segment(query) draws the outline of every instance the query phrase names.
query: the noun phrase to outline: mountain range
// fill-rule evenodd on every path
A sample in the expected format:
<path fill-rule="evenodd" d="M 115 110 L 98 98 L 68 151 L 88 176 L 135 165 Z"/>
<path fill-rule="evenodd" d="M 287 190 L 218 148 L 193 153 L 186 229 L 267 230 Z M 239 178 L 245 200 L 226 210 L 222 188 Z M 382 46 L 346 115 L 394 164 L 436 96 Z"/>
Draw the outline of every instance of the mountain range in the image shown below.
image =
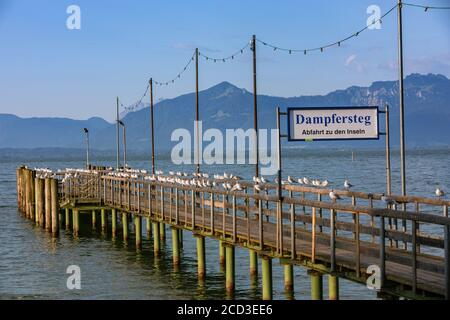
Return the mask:
<path fill-rule="evenodd" d="M 0 114 L 0 148 L 79 148 L 83 146 L 82 128 L 87 127 L 90 131 L 92 148 L 100 150 L 114 150 L 116 141 L 115 125 L 97 117 L 86 120 L 76 120 L 64 118 L 21 118 L 8 114 Z M 447 77 L 437 74 L 411 74 L 404 79 L 405 107 L 405 122 L 406 142 L 408 146 L 450 146 L 450 81 Z M 393 147 L 398 145 L 399 115 L 398 81 L 377 81 L 367 87 L 353 86 L 343 90 L 337 90 L 325 95 L 288 97 L 278 97 L 258 94 L 258 119 L 260 128 L 275 128 L 275 107 L 279 106 L 282 110 L 288 107 L 353 106 L 378 105 L 382 110 L 387 103 L 391 111 L 390 126 Z M 251 128 L 253 124 L 253 94 L 224 81 L 199 93 L 200 109 L 200 118 L 203 122 L 203 129 L 216 128 L 222 131 L 228 128 Z M 155 125 L 155 146 L 157 150 L 169 150 L 176 142 L 170 142 L 171 133 L 178 128 L 186 128 L 192 132 L 195 115 L 195 93 L 189 93 L 174 98 L 161 101 L 154 105 Z M 127 147 L 131 150 L 149 151 L 150 147 L 149 105 L 141 105 L 136 111 L 126 113 L 122 120 L 127 126 Z M 322 147 L 341 145 L 380 147 L 384 145 L 384 139 L 379 141 L 292 143 L 293 145 L 310 147 L 316 145 Z M 380 117 L 381 129 L 384 130 L 384 117 Z"/>

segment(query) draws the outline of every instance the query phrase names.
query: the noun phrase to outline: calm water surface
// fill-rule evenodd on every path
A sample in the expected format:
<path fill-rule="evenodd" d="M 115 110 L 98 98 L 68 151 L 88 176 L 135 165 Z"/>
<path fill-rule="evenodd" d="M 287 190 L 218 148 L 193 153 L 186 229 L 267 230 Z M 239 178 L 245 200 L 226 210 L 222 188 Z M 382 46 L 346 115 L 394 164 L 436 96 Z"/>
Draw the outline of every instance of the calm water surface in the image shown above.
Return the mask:
<path fill-rule="evenodd" d="M 15 175 L 15 168 L 24 162 L 30 167 L 48 167 L 53 169 L 84 166 L 80 157 L 80 161 L 0 161 L 0 299 L 226 299 L 225 286 L 225 274 L 220 269 L 218 261 L 218 241 L 206 239 L 207 275 L 204 285 L 197 281 L 195 240 L 185 231 L 180 271 L 175 272 L 171 260 L 171 242 L 169 228 L 161 259 L 154 259 L 151 240 L 144 238 L 142 252 L 136 252 L 132 238 L 127 246 L 118 238 L 113 242 L 109 235 L 103 236 L 98 232 L 91 232 L 89 217 L 82 218 L 82 232 L 76 240 L 63 230 L 59 239 L 53 239 L 48 234 L 25 219 L 17 211 Z M 384 153 L 380 151 L 356 151 L 356 161 L 351 161 L 351 151 L 325 150 L 318 151 L 288 150 L 283 160 L 284 174 L 331 180 L 336 188 L 340 188 L 345 179 L 349 179 L 355 186 L 355 190 L 377 192 L 385 192 L 385 170 Z M 444 190 L 450 191 L 450 149 L 409 152 L 407 165 L 408 179 L 408 193 L 432 196 L 438 182 Z M 236 299 L 261 299 L 261 279 L 252 284 L 248 275 L 249 264 L 248 251 L 241 249 L 236 249 Z M 377 296 L 363 285 L 341 280 L 341 299 L 373 299 Z M 305 268 L 295 267 L 295 299 L 309 299 L 309 281 Z M 70 265 L 77 265 L 81 267 L 82 290 L 68 290 L 66 286 L 67 277 L 66 268 Z M 275 259 L 273 265 L 274 299 L 287 299 L 283 287 L 283 269 Z M 251 178 L 254 171 L 253 166 L 215 166 L 203 170 L 220 173 L 227 171 Z M 398 155 L 394 153 L 392 162 L 394 193 L 399 191 L 399 170 Z M 159 160 L 158 167 L 165 170 L 178 170 L 190 172 L 194 169 L 188 166 L 182 168 L 171 165 L 169 159 Z M 130 164 L 134 167 L 149 168 L 149 161 L 131 159 Z M 97 163 L 115 165 L 113 160 L 95 159 Z M 325 278 L 323 290 L 327 290 Z"/>

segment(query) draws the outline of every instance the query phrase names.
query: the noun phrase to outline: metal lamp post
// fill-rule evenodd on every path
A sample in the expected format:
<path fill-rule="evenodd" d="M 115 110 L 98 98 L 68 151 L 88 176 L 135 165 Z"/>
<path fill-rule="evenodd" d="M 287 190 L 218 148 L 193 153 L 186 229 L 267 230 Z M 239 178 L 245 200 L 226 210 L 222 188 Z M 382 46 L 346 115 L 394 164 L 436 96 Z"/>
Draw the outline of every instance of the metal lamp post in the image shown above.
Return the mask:
<path fill-rule="evenodd" d="M 123 131 L 123 140 L 124 154 L 123 152 L 124 160 L 124 170 L 127 166 L 127 153 L 126 155 L 127 150 L 126 145 L 126 127 L 123 121 L 119 120 L 118 122 L 121 127 L 122 125 Z"/>
<path fill-rule="evenodd" d="M 86 168 L 89 168 L 89 130 L 87 128 L 83 128 L 84 134 L 85 132 L 86 146 Z"/>

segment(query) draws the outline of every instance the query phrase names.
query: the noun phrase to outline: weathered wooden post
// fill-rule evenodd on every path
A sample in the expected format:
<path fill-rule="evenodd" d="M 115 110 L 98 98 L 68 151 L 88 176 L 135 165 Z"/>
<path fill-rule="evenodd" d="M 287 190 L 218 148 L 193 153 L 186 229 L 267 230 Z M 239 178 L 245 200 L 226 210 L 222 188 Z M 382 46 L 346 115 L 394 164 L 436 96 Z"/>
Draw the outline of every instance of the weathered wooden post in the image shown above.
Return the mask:
<path fill-rule="evenodd" d="M 51 231 L 52 227 L 51 212 L 51 179 L 49 178 L 45 178 L 44 186 L 45 192 L 45 228 L 47 231 Z"/>
<path fill-rule="evenodd" d="M 66 230 L 70 230 L 70 210 L 69 208 L 65 208 L 65 228 Z"/>
<path fill-rule="evenodd" d="M 141 217 L 137 215 L 135 215 L 134 218 L 135 229 L 135 233 L 136 249 L 140 249 L 142 246 L 142 226 Z"/>
<path fill-rule="evenodd" d="M 196 235 L 197 251 L 197 259 L 198 279 L 203 281 L 206 275 L 205 253 L 205 240 L 204 236 Z"/>
<path fill-rule="evenodd" d="M 257 277 L 258 273 L 258 264 L 257 255 L 256 251 L 250 249 L 249 251 L 250 267 L 250 275 L 251 279 L 255 279 Z"/>
<path fill-rule="evenodd" d="M 224 244 L 222 240 L 220 240 L 219 243 L 219 260 L 221 269 L 223 269 L 225 266 L 226 255 L 225 248 Z"/>
<path fill-rule="evenodd" d="M 146 217 L 146 230 L 147 238 L 150 239 L 151 237 L 151 232 L 152 234 L 151 230 L 152 226 L 151 228 L 151 221 L 150 217 Z"/>
<path fill-rule="evenodd" d="M 38 183 L 37 193 L 38 197 L 37 203 L 38 213 L 38 217 L 39 215 L 38 222 L 39 226 L 43 228 L 45 227 L 45 199 L 45 180 L 37 177 Z"/>
<path fill-rule="evenodd" d="M 310 276 L 311 280 L 311 299 L 314 300 L 322 300 L 323 298 L 323 285 L 322 274 L 319 272 L 315 270 L 309 270 L 308 272 Z"/>
<path fill-rule="evenodd" d="M 339 279 L 337 276 L 333 275 L 329 275 L 328 278 L 329 297 L 329 300 L 339 300 Z"/>
<path fill-rule="evenodd" d="M 286 292 L 289 293 L 289 294 L 293 292 L 294 288 L 294 282 L 293 265 L 291 264 L 285 264 L 284 267 L 284 287 Z"/>
<path fill-rule="evenodd" d="M 106 233 L 107 231 L 107 224 L 106 213 L 104 208 L 102 208 L 101 211 L 101 229 L 102 233 Z"/>
<path fill-rule="evenodd" d="M 180 248 L 183 248 L 183 229 L 179 229 L 179 242 Z"/>
<path fill-rule="evenodd" d="M 235 249 L 233 245 L 227 244 L 226 247 L 226 291 L 231 294 L 234 292 L 235 280 Z"/>
<path fill-rule="evenodd" d="M 158 222 L 154 222 L 153 225 L 153 237 L 154 249 L 154 253 L 155 257 L 159 257 L 160 255 L 160 245 L 159 224 Z"/>
<path fill-rule="evenodd" d="M 272 287 L 272 258 L 266 256 L 262 256 L 261 258 L 262 270 L 262 282 L 263 296 L 263 300 L 272 300 L 273 296 Z"/>
<path fill-rule="evenodd" d="M 31 200 L 30 207 L 30 219 L 34 221 L 35 219 L 35 179 L 36 173 L 33 169 L 31 172 L 30 170 L 30 175 L 29 180 L 31 192 L 30 199 Z"/>
<path fill-rule="evenodd" d="M 123 241 L 126 242 L 128 241 L 128 219 L 127 214 L 126 212 L 122 212 L 121 215 L 122 215 L 122 219 L 123 235 Z"/>
<path fill-rule="evenodd" d="M 58 180 L 56 179 L 52 179 L 50 180 L 51 188 L 51 226 L 52 236 L 57 237 L 59 233 L 59 209 L 58 188 Z"/>
<path fill-rule="evenodd" d="M 39 183 L 39 179 L 40 178 L 34 177 L 33 181 L 34 185 L 34 191 L 35 189 L 34 195 L 35 199 L 34 200 L 35 205 L 34 206 L 34 220 L 37 226 L 38 224 L 39 226 L 39 213 L 38 204 L 40 201 L 39 197 L 40 197 Z"/>
<path fill-rule="evenodd" d="M 112 238 L 115 238 L 117 234 L 117 213 L 116 209 L 112 209 L 111 212 L 111 216 L 112 234 Z"/>
<path fill-rule="evenodd" d="M 30 170 L 26 169 L 25 172 L 24 177 L 25 175 L 25 215 L 28 219 L 30 217 L 31 203 L 31 193 L 30 176 Z"/>
<path fill-rule="evenodd" d="M 78 236 L 79 232 L 79 213 L 78 209 L 73 208 L 75 209 L 72 210 L 73 224 L 73 234 L 74 236 Z"/>
<path fill-rule="evenodd" d="M 165 241 L 166 236 L 165 229 L 165 223 L 160 222 L 159 227 L 160 231 L 159 229 L 160 240 Z"/>
<path fill-rule="evenodd" d="M 178 266 L 180 263 L 180 256 L 179 243 L 180 245 L 179 238 L 179 233 L 177 228 L 172 227 L 172 248 L 173 262 L 174 266 Z"/>
<path fill-rule="evenodd" d="M 96 229 L 96 210 L 92 210 L 92 230 L 95 231 Z"/>

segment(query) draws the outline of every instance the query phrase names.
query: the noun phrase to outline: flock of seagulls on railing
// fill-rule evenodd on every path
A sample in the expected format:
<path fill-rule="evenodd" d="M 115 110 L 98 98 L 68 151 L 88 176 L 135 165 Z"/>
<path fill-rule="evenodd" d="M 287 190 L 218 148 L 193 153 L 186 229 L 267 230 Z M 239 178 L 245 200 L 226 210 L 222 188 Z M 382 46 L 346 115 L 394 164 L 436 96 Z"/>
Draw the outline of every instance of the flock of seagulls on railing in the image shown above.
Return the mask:
<path fill-rule="evenodd" d="M 248 188 L 248 183 L 242 183 L 243 178 L 230 173 L 214 174 L 211 179 L 209 173 L 201 173 L 195 172 L 191 174 L 179 171 L 169 171 L 167 176 L 162 170 L 156 170 L 155 174 L 149 175 L 147 170 L 127 168 L 118 170 L 114 170 L 111 166 L 107 168 L 107 175 L 112 177 L 138 179 L 140 177 L 147 181 L 181 185 L 182 186 L 192 186 L 202 188 L 221 188 L 230 192 L 242 191 Z M 305 177 L 297 179 L 291 175 L 285 180 L 280 181 L 282 185 L 295 185 L 295 184 L 320 188 L 326 188 L 332 183 L 327 180 L 312 179 Z M 100 171 L 75 168 L 67 168 L 64 170 L 59 169 L 57 172 L 64 175 L 62 182 L 65 183 L 68 179 L 77 178 L 82 174 L 99 174 Z M 259 192 L 267 190 L 266 184 L 270 183 L 270 180 L 264 177 L 255 177 L 251 178 L 253 183 L 252 189 Z M 54 172 L 47 168 L 34 168 L 39 178 L 53 178 L 56 176 Z M 399 203 L 392 198 L 383 194 L 380 200 L 389 206 Z M 328 195 L 333 202 L 343 199 L 333 188 Z M 446 196 L 444 190 L 439 187 L 435 191 L 435 196 L 440 199 Z M 348 191 L 354 186 L 349 180 L 345 180 L 343 185 L 344 189 Z M 278 183 L 277 177 L 273 182 Z"/>

